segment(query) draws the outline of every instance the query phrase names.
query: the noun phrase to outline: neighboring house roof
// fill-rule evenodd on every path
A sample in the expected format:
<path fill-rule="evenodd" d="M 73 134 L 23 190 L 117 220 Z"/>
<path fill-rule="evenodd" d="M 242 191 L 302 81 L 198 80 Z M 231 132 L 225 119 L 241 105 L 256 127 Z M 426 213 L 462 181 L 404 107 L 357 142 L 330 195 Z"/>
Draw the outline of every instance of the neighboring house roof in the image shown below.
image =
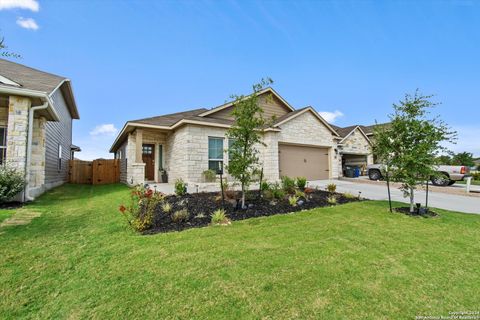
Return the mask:
<path fill-rule="evenodd" d="M 0 59 L 0 92 L 8 92 L 13 93 L 18 92 L 19 95 L 38 96 L 34 94 L 43 94 L 49 98 L 50 98 L 57 89 L 60 89 L 66 102 L 72 118 L 79 119 L 79 115 L 70 81 L 70 80 L 64 77 L 42 71 L 23 65 L 9 61 L 4 59 Z"/>

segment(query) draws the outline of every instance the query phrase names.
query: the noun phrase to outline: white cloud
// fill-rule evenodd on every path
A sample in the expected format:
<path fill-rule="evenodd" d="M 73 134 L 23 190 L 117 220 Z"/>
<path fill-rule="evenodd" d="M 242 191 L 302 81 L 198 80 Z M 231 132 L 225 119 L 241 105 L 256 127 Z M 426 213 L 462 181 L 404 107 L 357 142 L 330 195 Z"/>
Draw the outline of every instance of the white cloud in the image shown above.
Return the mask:
<path fill-rule="evenodd" d="M 36 12 L 40 11 L 39 10 L 39 4 L 37 0 L 0 0 L 0 10 L 17 9 L 23 9 L 30 10 Z"/>
<path fill-rule="evenodd" d="M 326 121 L 330 123 L 334 123 L 335 122 L 337 118 L 341 117 L 344 115 L 341 111 L 337 110 L 333 111 L 335 112 L 323 111 L 319 112 L 319 113 Z"/>
<path fill-rule="evenodd" d="M 37 30 L 39 27 L 35 20 L 31 18 L 27 18 L 19 17 L 16 22 L 20 27 L 31 30 Z"/>
<path fill-rule="evenodd" d="M 480 135 L 480 127 L 476 126 L 453 126 L 453 130 L 457 131 L 458 139 L 456 144 L 448 144 L 445 146 L 455 153 L 462 152 L 470 152 L 474 154 L 474 156 L 480 156 L 480 143 L 479 139 Z"/>
<path fill-rule="evenodd" d="M 99 135 L 106 136 L 114 136 L 118 131 L 118 129 L 112 124 L 103 124 L 96 126 L 91 132 L 90 130 L 90 135 L 95 136 L 101 136 Z"/>

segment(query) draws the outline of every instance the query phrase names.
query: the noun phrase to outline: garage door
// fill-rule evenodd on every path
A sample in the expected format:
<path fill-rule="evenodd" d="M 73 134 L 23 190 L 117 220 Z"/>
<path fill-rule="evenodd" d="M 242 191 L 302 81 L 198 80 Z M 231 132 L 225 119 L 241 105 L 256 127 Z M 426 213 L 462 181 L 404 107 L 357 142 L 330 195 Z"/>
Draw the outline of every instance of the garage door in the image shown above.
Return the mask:
<path fill-rule="evenodd" d="M 288 176 L 293 178 L 298 177 L 305 177 L 309 180 L 314 180 L 329 179 L 329 167 L 328 148 L 322 148 L 306 146 L 290 145 L 279 144 L 279 162 L 280 176 Z"/>

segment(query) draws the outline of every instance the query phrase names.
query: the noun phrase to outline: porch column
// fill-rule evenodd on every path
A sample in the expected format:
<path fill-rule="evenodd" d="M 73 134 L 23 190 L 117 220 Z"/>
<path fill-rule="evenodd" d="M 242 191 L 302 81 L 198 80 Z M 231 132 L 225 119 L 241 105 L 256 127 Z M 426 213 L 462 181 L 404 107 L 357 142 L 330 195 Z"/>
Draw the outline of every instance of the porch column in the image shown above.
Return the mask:
<path fill-rule="evenodd" d="M 8 122 L 7 129 L 7 148 L 6 163 L 20 171 L 24 172 L 26 164 L 28 118 L 29 110 L 31 106 L 31 102 L 29 98 L 14 96 L 10 96 L 9 99 Z"/>
<path fill-rule="evenodd" d="M 138 129 L 136 131 L 136 143 L 135 162 L 138 163 L 143 163 L 142 157 L 142 153 L 143 135 L 143 131 L 144 130 Z"/>

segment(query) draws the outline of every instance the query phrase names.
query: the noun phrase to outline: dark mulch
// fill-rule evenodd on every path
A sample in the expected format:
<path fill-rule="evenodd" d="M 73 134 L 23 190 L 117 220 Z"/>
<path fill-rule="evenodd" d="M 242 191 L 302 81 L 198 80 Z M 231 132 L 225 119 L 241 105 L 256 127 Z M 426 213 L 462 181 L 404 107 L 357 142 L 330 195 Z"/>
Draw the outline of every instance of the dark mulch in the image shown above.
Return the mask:
<path fill-rule="evenodd" d="M 222 208 L 222 202 L 218 193 L 196 193 L 183 196 L 169 196 L 165 198 L 172 206 L 170 213 L 164 213 L 160 205 L 155 209 L 154 226 L 143 233 L 150 234 L 173 231 L 179 231 L 191 228 L 202 227 L 209 225 L 211 221 L 211 214 L 216 210 Z M 224 208 L 229 219 L 233 221 L 265 216 L 288 213 L 316 208 L 330 206 L 326 200 L 331 194 L 325 191 L 317 190 L 308 196 L 308 199 L 301 199 L 303 203 L 293 206 L 289 204 L 288 199 L 278 200 L 273 201 L 258 197 L 258 191 L 249 194 L 246 201 L 247 209 L 237 209 L 235 200 L 225 201 Z M 187 209 L 189 216 L 186 221 L 180 222 L 173 222 L 171 217 L 174 212 L 182 209 Z M 343 194 L 335 193 L 337 200 L 337 205 L 351 202 L 362 201 L 358 198 L 346 198 Z"/>
<path fill-rule="evenodd" d="M 7 210 L 11 209 L 15 209 L 19 208 L 23 206 L 23 203 L 19 202 L 7 202 L 5 203 L 0 203 L 0 209 L 7 209 Z"/>
<path fill-rule="evenodd" d="M 410 211 L 410 207 L 400 207 L 398 208 L 394 208 L 394 211 L 400 213 L 410 216 L 420 217 L 429 218 L 436 217 L 439 215 L 438 214 L 430 209 L 421 208 L 419 213 L 417 210 L 415 213 L 411 213 Z"/>

